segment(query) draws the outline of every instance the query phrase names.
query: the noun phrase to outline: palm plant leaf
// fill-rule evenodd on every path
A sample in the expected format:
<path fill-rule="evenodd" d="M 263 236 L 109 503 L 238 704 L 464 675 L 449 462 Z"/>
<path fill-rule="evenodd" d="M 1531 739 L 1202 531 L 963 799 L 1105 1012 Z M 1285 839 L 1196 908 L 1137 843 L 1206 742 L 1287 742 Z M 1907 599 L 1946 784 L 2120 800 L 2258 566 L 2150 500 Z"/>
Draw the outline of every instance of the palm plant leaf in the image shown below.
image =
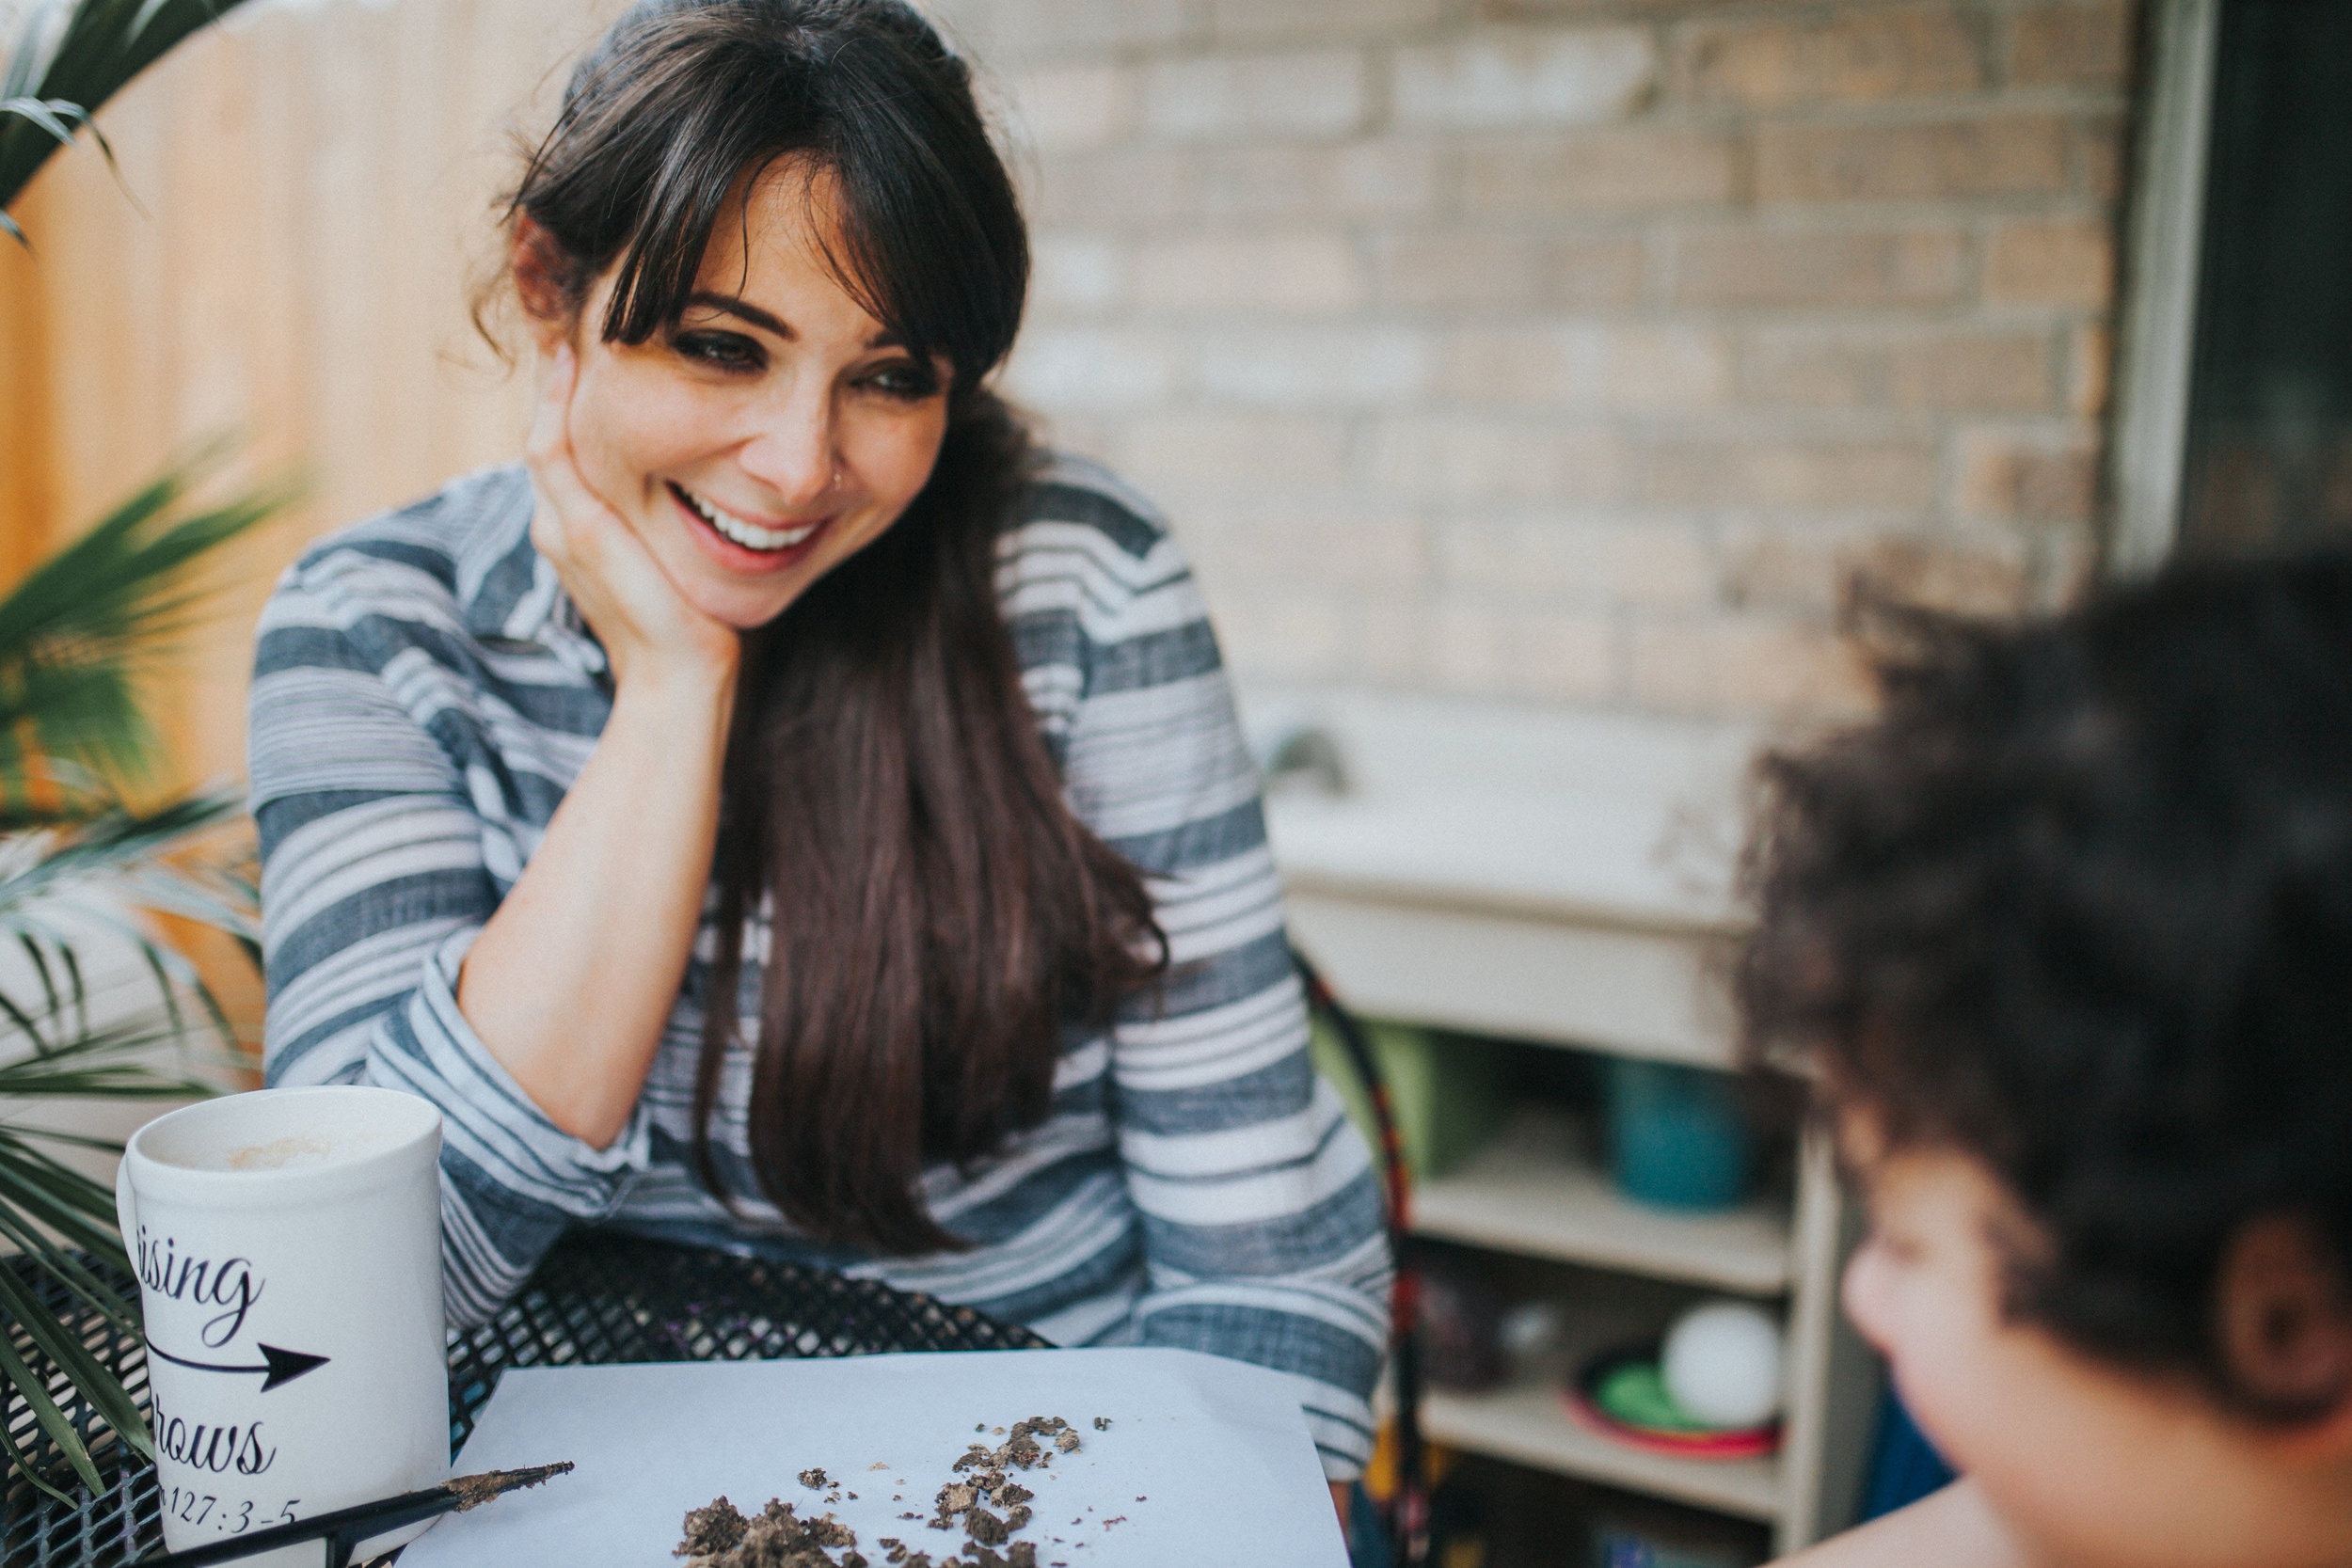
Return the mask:
<path fill-rule="evenodd" d="M 244 0 L 42 0 L 29 8 L 0 78 L 0 210 L 8 206 L 48 158 L 116 92 L 178 43 Z M 7 227 L 22 240 L 12 222 Z"/>
<path fill-rule="evenodd" d="M 112 147 L 98 129 L 92 115 L 82 106 L 65 99 L 43 100 L 27 96 L 0 99 L 0 114 L 19 117 L 44 131 L 61 147 L 71 146 L 77 129 L 87 128 L 112 168 L 116 166 Z"/>
<path fill-rule="evenodd" d="M 14 1246 L 84 1307 L 127 1333 L 137 1324 L 119 1296 L 85 1259 L 120 1255 L 111 1191 L 37 1147 L 43 1141 L 119 1151 L 119 1144 L 0 1121 L 0 1239 Z M 34 1296 L 24 1278 L 0 1268 L 0 1317 L 8 1328 L 0 1348 L 0 1377 L 87 1485 L 100 1486 L 93 1462 L 56 1396 L 66 1386 L 136 1451 L 151 1455 L 151 1444 L 138 1408 L 112 1372 Z M 22 1102 L 66 1097 L 192 1098 L 212 1092 L 199 1079 L 159 1072 L 150 1063 L 156 1049 L 183 1039 L 183 1025 L 160 1010 L 0 1062 L 0 1100 Z M 41 1014 L 36 1040 L 50 1035 L 62 1022 Z M 50 1480 L 25 1470 L 32 1482 L 56 1495 Z M 26 1457 L 9 1445 L 9 1460 L 22 1470 Z"/>
<path fill-rule="evenodd" d="M 133 1329 L 131 1314 L 77 1256 L 114 1257 L 120 1248 L 112 1191 L 39 1148 L 45 1143 L 120 1153 L 116 1142 L 40 1128 L 0 1122 L 0 1237 L 40 1261 L 48 1273 L 102 1316 Z M 158 1048 L 182 1044 L 185 1026 L 159 1010 L 62 1045 L 0 1063 L 0 1099 L 37 1103 L 43 1099 L 192 1099 L 213 1093 L 213 1085 L 188 1073 L 167 1074 L 150 1065 Z"/>
<path fill-rule="evenodd" d="M 182 504 L 207 465 L 201 457 L 146 486 L 34 570 L 0 604 L 0 832 L 39 824 L 43 792 L 87 795 L 94 781 L 142 775 L 155 736 L 139 705 L 136 682 L 141 670 L 186 628 L 199 594 L 184 586 L 188 566 L 256 524 L 283 502 L 283 491 L 246 495 L 186 514 Z M 62 814 L 69 819 L 86 818 L 89 812 L 77 804 Z"/>
<path fill-rule="evenodd" d="M 36 1421 L 60 1449 L 66 1452 L 76 1473 L 92 1494 L 103 1489 L 93 1462 L 50 1390 L 49 1381 L 37 1372 L 20 1351 L 20 1337 L 25 1348 L 39 1354 L 29 1326 L 54 1321 L 37 1300 L 31 1300 L 13 1275 L 0 1269 L 0 1312 L 8 1313 L 9 1333 L 0 1336 L 0 1374 L 32 1412 Z M 13 1467 L 46 1494 L 65 1503 L 72 1498 L 37 1471 L 9 1429 L 0 1426 L 0 1446 Z M 78 1386 L 93 1367 L 103 1375 L 104 1370 L 77 1344 L 67 1348 L 88 1366 L 78 1368 L 60 1363 L 60 1370 Z"/>
<path fill-rule="evenodd" d="M 8 1319 L 8 1333 L 0 1336 L 0 1372 L 92 1493 L 103 1490 L 94 1464 L 55 1395 L 69 1387 L 135 1451 L 152 1458 L 152 1442 L 135 1403 L 111 1371 L 56 1316 L 13 1271 L 0 1269 L 0 1314 Z M 31 1470 L 11 1445 L 10 1459 L 38 1485 L 54 1496 L 61 1496 L 46 1479 Z M 56 1369 L 58 1387 L 55 1388 L 31 1363 L 27 1351 Z"/>
<path fill-rule="evenodd" d="M 0 996 L 0 1103 L 24 1106 L 68 1099 L 189 1099 L 212 1093 L 185 1047 L 191 1030 L 174 993 L 194 991 L 218 1024 L 220 1011 L 185 958 L 154 942 L 134 920 L 126 901 L 161 892 L 236 930 L 251 932 L 253 913 L 237 879 L 171 863 L 159 856 L 236 811 L 234 797 L 212 794 L 177 801 L 145 816 L 112 809 L 77 830 L 48 828 L 0 844 L 0 931 L 19 942 L 39 995 Z M 0 1119 L 0 1236 L 80 1305 L 125 1332 L 136 1332 L 132 1313 L 86 1259 L 122 1258 L 112 1191 L 42 1149 L 43 1143 L 120 1151 L 108 1142 Z M 87 1486 L 100 1487 L 95 1464 L 57 1396 L 66 1389 L 139 1454 L 153 1456 L 141 1411 L 112 1370 L 34 1294 L 24 1276 L 0 1268 L 0 1381 Z M 111 935 L 139 952 L 158 983 L 158 1004 L 125 1021 L 93 1027 L 89 994 L 75 950 L 95 933 Z M 54 1478 L 36 1474 L 11 1433 L 0 1432 L 8 1463 L 42 1490 L 62 1497 Z M 155 1055 L 178 1047 L 181 1071 L 158 1070 Z"/>
<path fill-rule="evenodd" d="M 143 771 L 154 740 L 136 705 L 135 674 L 154 651 L 153 633 L 183 627 L 196 595 L 183 586 L 187 567 L 268 514 L 275 499 L 251 497 L 182 517 L 179 504 L 193 480 L 185 468 L 151 484 L 30 574 L 0 605 L 0 942 L 22 956 L 15 990 L 0 985 L 0 1102 L 20 1105 L 61 1099 L 189 1099 L 212 1092 L 187 1062 L 183 997 L 196 1000 L 219 1040 L 230 1037 L 221 1006 L 185 957 L 153 939 L 136 911 L 183 914 L 232 932 L 250 948 L 258 931 L 252 881 L 190 850 L 242 814 L 239 798 L 227 792 L 195 793 L 142 813 L 122 804 L 113 781 Z M 141 1455 L 153 1452 L 143 1417 L 115 1373 L 32 1294 L 29 1276 L 0 1269 L 0 1386 L 30 1415 L 31 1430 L 0 1433 L 7 1462 L 51 1494 L 65 1476 L 33 1474 L 20 1440 L 36 1428 L 86 1485 L 96 1485 L 96 1466 L 68 1409 L 75 1402 Z M 80 1306 L 129 1331 L 128 1312 L 85 1259 L 122 1259 L 111 1193 L 37 1146 L 81 1141 L 0 1119 L 0 1237 Z M 95 940 L 128 948 L 153 982 L 156 1006 L 129 1022 L 96 1027 L 82 952 Z M 183 1071 L 156 1071 L 155 1051 L 180 1045 Z"/>
<path fill-rule="evenodd" d="M 120 904 L 88 899 L 93 892 L 111 893 L 127 884 L 139 889 L 138 905 L 189 915 L 250 932 L 251 917 L 234 902 L 236 884 L 200 868 L 157 870 L 159 857 L 185 846 L 194 833 L 235 821 L 244 808 L 239 795 L 216 790 L 188 795 L 142 815 L 117 805 L 106 805 L 80 823 L 26 831 L 0 843 L 0 936 L 54 935 L 56 911 L 64 907 L 103 920 Z"/>
<path fill-rule="evenodd" d="M 146 773 L 156 738 L 138 704 L 137 677 L 173 635 L 186 628 L 201 594 L 188 580 L 191 567 L 273 512 L 281 497 L 260 493 L 193 510 L 183 503 L 204 469 L 201 460 L 166 473 L 36 568 L 0 602 L 0 948 L 22 956 L 18 982 L 0 986 L 0 1104 L 76 1099 L 190 1099 L 214 1091 L 192 1072 L 185 1043 L 197 1030 L 183 1003 L 193 998 L 215 1039 L 231 1038 L 223 1008 L 187 958 L 154 938 L 138 911 L 186 916 L 233 933 L 251 955 L 258 933 L 252 880 L 199 853 L 205 836 L 242 816 L 235 794 L 196 793 L 141 812 L 124 804 L 119 786 Z M 122 1259 L 111 1193 L 36 1146 L 73 1140 L 0 1119 L 0 1238 L 23 1253 L 33 1273 L 0 1270 L 0 1387 L 29 1415 L 31 1427 L 0 1430 L 0 1452 L 35 1485 L 54 1494 L 64 1476 L 34 1474 L 22 1441 L 38 1429 L 85 1485 L 96 1485 L 95 1465 L 68 1407 L 76 1402 L 141 1455 L 153 1453 L 144 1418 L 118 1377 L 32 1291 L 40 1276 L 86 1308 L 129 1330 L 128 1313 L 86 1259 Z M 82 954 L 95 941 L 127 950 L 151 979 L 156 1006 L 131 1022 L 97 1027 Z M 182 1071 L 156 1071 L 155 1051 L 180 1046 Z"/>

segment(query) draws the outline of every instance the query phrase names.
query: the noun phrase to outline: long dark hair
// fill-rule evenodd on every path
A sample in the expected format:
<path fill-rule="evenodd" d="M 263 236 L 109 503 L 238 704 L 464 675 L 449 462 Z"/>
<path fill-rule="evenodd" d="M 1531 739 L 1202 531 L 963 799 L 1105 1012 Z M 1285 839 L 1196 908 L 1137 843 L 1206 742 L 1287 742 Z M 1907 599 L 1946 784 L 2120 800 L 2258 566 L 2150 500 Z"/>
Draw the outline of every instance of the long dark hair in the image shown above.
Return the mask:
<path fill-rule="evenodd" d="M 843 285 L 922 362 L 941 354 L 953 366 L 947 431 L 930 482 L 890 531 L 816 583 L 777 621 L 750 634 L 725 768 L 717 868 L 718 936 L 696 1089 L 696 1157 L 705 1182 L 725 1193 L 708 1133 L 728 1053 L 739 1043 L 746 926 L 767 934 L 747 1132 L 757 1182 L 786 1216 L 818 1238 L 899 1254 L 962 1246 L 921 1205 L 916 1183 L 928 1162 L 977 1160 L 1047 1115 L 1065 1025 L 1102 1022 L 1165 963 L 1166 947 L 1138 874 L 1073 817 L 1028 702 L 993 587 L 996 540 L 1034 461 L 1024 425 L 981 381 L 1012 346 L 1025 293 L 1028 256 L 1020 207 L 973 100 L 967 70 L 899 0 L 643 0 L 575 71 L 557 124 L 531 158 L 507 214 L 524 249 L 516 278 L 529 310 L 579 312 L 596 278 L 614 273 L 602 337 L 638 344 L 675 325 L 694 285 L 714 224 L 759 169 L 791 160 L 838 182 L 837 270 Z"/>

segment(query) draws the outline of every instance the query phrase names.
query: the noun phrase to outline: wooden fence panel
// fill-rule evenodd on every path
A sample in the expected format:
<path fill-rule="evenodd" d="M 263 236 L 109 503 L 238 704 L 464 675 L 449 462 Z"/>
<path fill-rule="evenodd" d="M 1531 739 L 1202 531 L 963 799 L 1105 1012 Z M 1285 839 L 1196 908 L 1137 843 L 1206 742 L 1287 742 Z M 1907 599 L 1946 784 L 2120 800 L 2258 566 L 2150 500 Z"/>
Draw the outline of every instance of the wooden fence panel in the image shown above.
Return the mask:
<path fill-rule="evenodd" d="M 39 554 L 49 512 L 45 382 L 40 274 L 28 253 L 0 235 L 0 582 L 13 581 Z"/>

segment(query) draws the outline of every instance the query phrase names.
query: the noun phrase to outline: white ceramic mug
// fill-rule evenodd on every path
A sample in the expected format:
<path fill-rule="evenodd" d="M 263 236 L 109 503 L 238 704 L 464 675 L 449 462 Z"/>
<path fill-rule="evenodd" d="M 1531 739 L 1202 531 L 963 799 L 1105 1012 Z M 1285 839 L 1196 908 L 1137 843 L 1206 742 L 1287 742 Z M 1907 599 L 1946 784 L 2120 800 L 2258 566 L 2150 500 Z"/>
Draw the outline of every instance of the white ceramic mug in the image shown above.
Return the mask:
<path fill-rule="evenodd" d="M 416 1096 L 370 1086 L 330 1086 L 255 1091 L 186 1106 L 150 1122 L 130 1138 L 116 1183 L 119 1222 L 140 1282 L 167 1546 L 179 1551 L 437 1483 L 448 1477 L 450 1434 L 439 1233 L 439 1111 Z M 315 1565 L 324 1550 L 313 1544 L 249 1559 L 256 1565 Z M 421 1525 L 366 1543 L 357 1561 L 419 1534 Z"/>

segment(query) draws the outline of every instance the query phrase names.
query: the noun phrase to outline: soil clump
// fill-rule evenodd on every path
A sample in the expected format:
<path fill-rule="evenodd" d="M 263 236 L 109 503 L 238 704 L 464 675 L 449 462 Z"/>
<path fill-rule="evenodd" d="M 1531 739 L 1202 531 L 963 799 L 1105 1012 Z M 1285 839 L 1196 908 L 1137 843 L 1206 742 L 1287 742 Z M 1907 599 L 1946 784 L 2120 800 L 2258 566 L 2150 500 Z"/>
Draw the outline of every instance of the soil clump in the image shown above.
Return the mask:
<path fill-rule="evenodd" d="M 1076 1453 L 1082 1447 L 1076 1428 L 1060 1417 L 1032 1417 L 1003 1427 L 976 1426 L 975 1432 L 1006 1439 L 993 1448 L 976 1442 L 950 1465 L 950 1478 L 936 1494 L 932 1517 L 923 1521 L 929 1528 L 951 1532 L 961 1523 L 967 1538 L 935 1556 L 890 1536 L 876 1542 L 887 1568 L 1040 1568 L 1036 1543 L 1010 1539 L 1031 1523 L 1034 1492 L 1007 1474 L 1048 1467 L 1056 1453 Z M 759 1515 L 747 1517 L 723 1496 L 684 1515 L 681 1542 L 673 1553 L 690 1568 L 868 1568 L 867 1560 L 856 1550 L 856 1534 L 829 1513 L 803 1519 L 792 1505 L 771 1498 Z M 821 1468 L 810 1467 L 797 1476 L 803 1487 L 831 1494 L 824 1501 L 838 1502 L 840 1488 Z M 1108 1419 L 1097 1417 L 1095 1430 L 1108 1430 Z"/>

